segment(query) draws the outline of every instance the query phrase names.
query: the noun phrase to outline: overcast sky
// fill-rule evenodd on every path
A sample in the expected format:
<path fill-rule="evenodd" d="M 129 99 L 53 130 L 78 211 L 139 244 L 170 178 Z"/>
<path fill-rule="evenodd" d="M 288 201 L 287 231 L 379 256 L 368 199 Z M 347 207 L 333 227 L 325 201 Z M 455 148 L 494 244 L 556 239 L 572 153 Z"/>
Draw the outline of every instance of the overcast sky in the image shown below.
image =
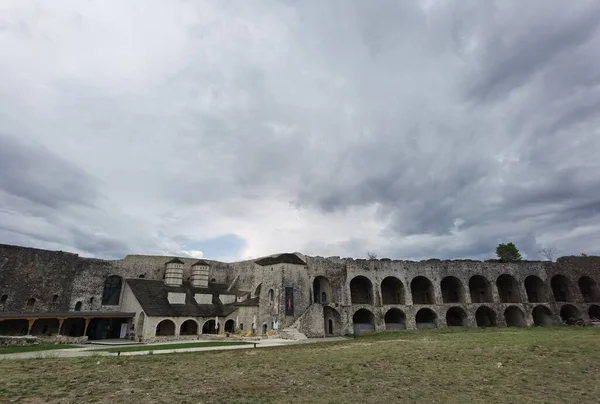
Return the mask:
<path fill-rule="evenodd" d="M 201 256 L 228 261 L 294 250 L 310 255 L 366 257 L 367 251 L 398 259 L 456 258 L 493 259 L 498 242 L 514 241 L 528 259 L 539 259 L 538 248 L 555 247 L 560 255 L 600 253 L 600 3 L 596 0 L 399 1 L 395 0 L 235 1 L 49 1 L 3 0 L 0 9 L 0 243 L 70 251 L 91 257 L 120 258 L 130 253 Z"/>

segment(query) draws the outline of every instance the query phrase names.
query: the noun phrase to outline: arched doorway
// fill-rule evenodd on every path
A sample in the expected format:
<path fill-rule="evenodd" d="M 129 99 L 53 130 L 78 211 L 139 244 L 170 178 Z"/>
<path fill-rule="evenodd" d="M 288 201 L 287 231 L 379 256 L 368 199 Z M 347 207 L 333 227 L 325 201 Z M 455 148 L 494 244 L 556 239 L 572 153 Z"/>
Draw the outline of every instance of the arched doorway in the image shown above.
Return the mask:
<path fill-rule="evenodd" d="M 539 326 L 552 326 L 554 322 L 553 319 L 552 312 L 546 307 L 542 305 L 538 305 L 533 309 L 532 314 L 534 325 Z"/>
<path fill-rule="evenodd" d="M 591 322 L 598 323 L 600 322 L 600 306 L 598 305 L 591 305 L 589 308 L 588 312 L 589 316 Z"/>
<path fill-rule="evenodd" d="M 157 336 L 171 336 L 175 335 L 175 331 L 176 327 L 174 322 L 168 319 L 165 319 L 158 323 L 156 327 L 155 334 Z"/>
<path fill-rule="evenodd" d="M 190 319 L 183 322 L 180 327 L 180 335 L 197 335 L 198 333 L 198 323 L 195 321 Z"/>
<path fill-rule="evenodd" d="M 371 281 L 367 278 L 363 276 L 357 276 L 350 281 L 351 299 L 351 304 L 364 304 L 373 305 L 373 290 Z"/>
<path fill-rule="evenodd" d="M 526 325 L 525 322 L 524 314 L 521 309 L 515 306 L 510 306 L 505 310 L 504 315 L 506 323 L 508 327 L 523 327 Z"/>
<path fill-rule="evenodd" d="M 587 276 L 584 276 L 579 279 L 579 287 L 584 300 L 584 302 L 600 302 L 600 291 L 596 282 L 591 278 Z"/>
<path fill-rule="evenodd" d="M 342 334 L 341 325 L 341 316 L 339 312 L 333 308 L 328 306 L 323 307 L 324 313 L 323 311 L 324 317 L 324 325 L 325 335 L 329 336 L 340 335 Z"/>
<path fill-rule="evenodd" d="M 399 279 L 395 277 L 389 276 L 382 280 L 381 286 L 381 290 L 382 302 L 384 305 L 399 304 L 405 304 L 405 292 L 403 283 Z"/>
<path fill-rule="evenodd" d="M 212 319 L 207 321 L 203 324 L 202 330 L 202 334 L 216 334 L 219 332 L 218 331 L 216 327 L 216 320 Z"/>
<path fill-rule="evenodd" d="M 224 325 L 224 331 L 227 332 L 232 333 L 234 332 L 235 324 L 234 320 L 232 319 L 230 319 L 226 321 Z"/>
<path fill-rule="evenodd" d="M 452 276 L 448 276 L 443 279 L 442 280 L 440 285 L 442 293 L 443 303 L 455 303 L 464 302 L 464 288 L 461 281 L 457 278 Z"/>
<path fill-rule="evenodd" d="M 503 274 L 498 277 L 497 282 L 497 286 L 500 299 L 501 303 L 516 303 L 521 302 L 518 283 L 514 277 L 507 274 Z"/>
<path fill-rule="evenodd" d="M 417 329 L 429 329 L 437 327 L 436 323 L 437 315 L 431 309 L 423 308 L 418 311 L 415 317 L 416 325 Z"/>
<path fill-rule="evenodd" d="M 413 304 L 435 304 L 434 292 L 432 283 L 429 279 L 423 276 L 416 276 L 411 282 L 411 292 L 413 300 Z"/>
<path fill-rule="evenodd" d="M 544 302 L 549 302 L 546 284 L 542 280 L 542 279 L 534 275 L 531 275 L 526 278 L 524 282 L 525 287 L 529 303 Z"/>
<path fill-rule="evenodd" d="M 353 316 L 353 320 L 354 334 L 358 335 L 366 333 L 371 333 L 375 332 L 375 321 L 374 316 L 372 312 L 366 309 L 359 309 Z"/>
<path fill-rule="evenodd" d="M 486 306 L 480 306 L 477 310 L 475 314 L 476 322 L 478 327 L 488 327 L 497 326 L 497 316 L 495 311 Z"/>
<path fill-rule="evenodd" d="M 469 287 L 471 298 L 472 303 L 490 303 L 493 301 L 491 287 L 490 283 L 487 279 L 480 275 L 475 275 L 470 278 L 469 283 Z"/>
<path fill-rule="evenodd" d="M 406 318 L 405 313 L 398 309 L 392 308 L 385 313 L 384 319 L 385 323 L 386 331 L 397 331 L 406 329 Z"/>
<path fill-rule="evenodd" d="M 333 298 L 331 286 L 328 279 L 322 276 L 317 276 L 313 282 L 313 300 L 315 303 L 326 304 L 332 301 Z"/>
<path fill-rule="evenodd" d="M 561 319 L 565 325 L 585 325 L 582 319 L 579 311 L 574 305 L 566 304 L 561 307 L 560 314 Z"/>
<path fill-rule="evenodd" d="M 466 326 L 467 316 L 466 312 L 462 308 L 458 307 L 453 307 L 448 310 L 446 314 L 446 318 L 447 326 L 450 328 L 458 327 L 462 327 Z"/>
<path fill-rule="evenodd" d="M 552 277 L 551 282 L 551 287 L 553 292 L 554 298 L 556 302 L 572 302 L 573 298 L 571 284 L 567 277 L 559 274 Z"/>

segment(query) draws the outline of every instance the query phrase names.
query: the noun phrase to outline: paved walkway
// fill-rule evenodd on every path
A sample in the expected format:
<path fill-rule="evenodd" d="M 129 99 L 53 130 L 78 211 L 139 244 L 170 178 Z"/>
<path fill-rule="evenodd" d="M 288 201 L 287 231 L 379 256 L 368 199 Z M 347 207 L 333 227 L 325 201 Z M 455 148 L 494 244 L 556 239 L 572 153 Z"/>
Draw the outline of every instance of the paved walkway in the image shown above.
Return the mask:
<path fill-rule="evenodd" d="M 156 345 L 179 344 L 203 342 L 220 342 L 218 341 L 203 340 L 185 341 L 174 341 L 150 344 L 144 344 L 149 349 L 142 351 L 121 352 L 120 356 L 146 355 L 151 351 L 155 354 L 179 353 L 221 350 L 244 349 L 255 349 L 254 343 L 256 343 L 256 348 L 264 348 L 276 346 L 297 345 L 311 343 L 342 341 L 347 339 L 343 337 L 334 337 L 332 338 L 315 338 L 300 340 L 275 339 L 271 338 L 255 341 L 239 341 L 242 342 L 249 342 L 251 344 L 224 346 L 189 348 L 184 348 L 157 350 L 152 351 L 152 346 Z M 102 352 L 101 350 L 109 348 L 117 348 L 114 346 L 90 345 L 82 345 L 79 347 L 75 348 L 6 354 L 0 354 L 0 360 L 44 358 L 65 358 L 95 356 L 116 356 L 119 354 L 112 352 Z M 132 345 L 123 345 L 124 350 Z"/>

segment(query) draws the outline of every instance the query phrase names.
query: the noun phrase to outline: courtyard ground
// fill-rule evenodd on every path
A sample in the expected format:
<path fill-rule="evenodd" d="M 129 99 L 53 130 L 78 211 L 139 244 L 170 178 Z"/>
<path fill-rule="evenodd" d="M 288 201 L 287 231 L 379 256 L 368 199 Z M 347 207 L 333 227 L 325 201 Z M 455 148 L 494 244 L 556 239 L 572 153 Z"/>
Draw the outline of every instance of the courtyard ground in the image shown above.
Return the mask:
<path fill-rule="evenodd" d="M 0 360 L 0 402 L 41 403 L 45 402 L 146 403 L 158 402 L 171 403 L 374 403 L 405 402 L 442 403 L 532 403 L 600 402 L 600 328 L 559 328 L 432 330 L 373 335 L 350 340 L 267 348 L 158 355 L 48 359 Z"/>

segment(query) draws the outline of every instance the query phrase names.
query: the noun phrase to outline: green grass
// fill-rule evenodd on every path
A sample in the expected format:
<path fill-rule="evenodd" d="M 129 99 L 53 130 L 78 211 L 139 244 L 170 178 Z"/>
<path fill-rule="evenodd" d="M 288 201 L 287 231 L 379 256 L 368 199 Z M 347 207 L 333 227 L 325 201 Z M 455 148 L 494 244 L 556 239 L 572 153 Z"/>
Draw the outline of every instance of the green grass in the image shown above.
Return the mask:
<path fill-rule="evenodd" d="M 181 343 L 173 344 L 151 345 L 143 345 L 114 348 L 100 349 L 96 349 L 93 351 L 114 352 L 124 352 L 147 351 L 168 350 L 173 349 L 196 348 L 243 345 L 251 345 L 251 343 L 245 342 L 217 341 L 215 342 L 201 342 Z"/>
<path fill-rule="evenodd" d="M 0 355 L 4 354 L 21 353 L 42 351 L 62 349 L 77 348 L 77 346 L 65 344 L 41 344 L 37 345 L 22 346 L 8 347 L 0 347 Z"/>
<path fill-rule="evenodd" d="M 413 331 L 372 335 L 344 341 L 255 349 L 212 351 L 182 354 L 39 359 L 23 360 L 0 360 L 0 402 L 12 400 L 23 403 L 57 402 L 104 403 L 126 402 L 131 403 L 175 402 L 180 403 L 385 403 L 533 403 L 598 402 L 600 397 L 600 328 L 584 327 L 562 327 L 562 328 L 434 330 Z"/>

